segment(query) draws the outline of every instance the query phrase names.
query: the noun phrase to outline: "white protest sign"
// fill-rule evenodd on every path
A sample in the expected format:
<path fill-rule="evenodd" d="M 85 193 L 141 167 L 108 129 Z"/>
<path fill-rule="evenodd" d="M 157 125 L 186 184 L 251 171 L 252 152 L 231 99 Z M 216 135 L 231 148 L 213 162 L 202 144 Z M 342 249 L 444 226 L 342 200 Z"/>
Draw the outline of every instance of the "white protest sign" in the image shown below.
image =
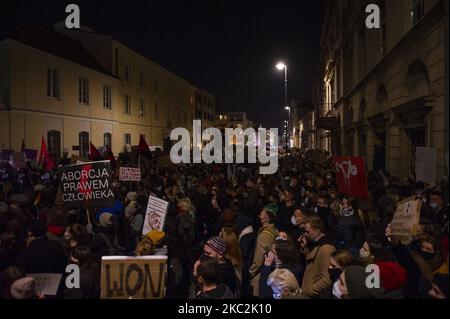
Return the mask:
<path fill-rule="evenodd" d="M 415 164 L 415 168 L 416 176 L 417 180 L 421 181 L 430 185 L 430 186 L 434 186 L 436 182 L 436 158 L 437 156 L 436 149 L 429 148 L 417 147 L 416 150 Z"/>
<path fill-rule="evenodd" d="M 46 274 L 42 274 L 27 274 L 27 277 L 33 277 L 35 280 L 35 290 L 38 295 L 56 296 L 58 289 L 62 276 L 62 274 L 54 274 L 50 273 Z"/>
<path fill-rule="evenodd" d="M 145 218 L 142 233 L 145 237 L 150 231 L 154 230 L 163 231 L 165 221 L 168 207 L 168 202 L 153 196 L 150 196 L 148 204 Z"/>
<path fill-rule="evenodd" d="M 127 181 L 140 182 L 141 180 L 141 170 L 138 168 L 124 167 L 120 167 L 119 172 L 119 180 L 122 181 Z"/>
<path fill-rule="evenodd" d="M 404 200 L 399 202 L 392 221 L 391 224 L 391 230 L 392 236 L 406 245 L 412 241 L 412 236 L 416 235 L 417 233 L 420 217 L 420 213 L 422 201 L 413 196 Z"/>

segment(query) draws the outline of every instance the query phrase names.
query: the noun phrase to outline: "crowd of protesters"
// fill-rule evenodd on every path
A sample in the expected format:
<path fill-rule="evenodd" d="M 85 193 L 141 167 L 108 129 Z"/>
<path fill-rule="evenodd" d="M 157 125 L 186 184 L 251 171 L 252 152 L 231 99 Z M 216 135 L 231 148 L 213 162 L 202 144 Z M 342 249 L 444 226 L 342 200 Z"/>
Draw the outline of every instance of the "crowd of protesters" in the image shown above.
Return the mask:
<path fill-rule="evenodd" d="M 311 152 L 295 152 L 280 158 L 278 174 L 272 175 L 259 175 L 257 165 L 236 165 L 232 171 L 228 165 L 161 165 L 158 157 L 136 160 L 136 154 L 124 152 L 119 158 L 116 166 L 135 166 L 140 163 L 143 179 L 137 183 L 119 183 L 117 167 L 113 171 L 115 206 L 88 211 L 66 209 L 58 191 L 60 177 L 57 170 L 45 172 L 29 163 L 27 167 L 16 172 L 8 163 L 2 163 L 0 177 L 0 298 L 9 299 L 55 298 L 60 299 L 100 299 L 101 257 L 106 256 L 121 256 L 168 255 L 168 264 L 166 298 L 232 299 L 239 298 L 357 299 L 366 298 L 395 299 L 448 299 L 448 211 L 444 185 L 431 188 L 411 178 L 403 181 L 384 172 L 372 172 L 368 174 L 370 200 L 358 200 L 338 193 L 330 158 L 321 162 L 310 157 Z M 393 236 L 390 226 L 398 201 L 414 195 L 422 201 L 420 226 L 411 243 L 404 245 Z M 80 288 L 68 289 L 62 280 L 56 296 L 39 296 L 34 289 L 34 279 L 26 274 L 43 273 L 59 273 L 64 275 L 67 264 L 77 264 L 80 269 Z M 169 202 L 164 232 L 151 231 L 146 237 L 141 235 L 150 193 Z M 379 266 L 380 286 L 367 286 L 367 267 L 371 265 Z M 70 164 L 66 157 L 61 164 Z"/>

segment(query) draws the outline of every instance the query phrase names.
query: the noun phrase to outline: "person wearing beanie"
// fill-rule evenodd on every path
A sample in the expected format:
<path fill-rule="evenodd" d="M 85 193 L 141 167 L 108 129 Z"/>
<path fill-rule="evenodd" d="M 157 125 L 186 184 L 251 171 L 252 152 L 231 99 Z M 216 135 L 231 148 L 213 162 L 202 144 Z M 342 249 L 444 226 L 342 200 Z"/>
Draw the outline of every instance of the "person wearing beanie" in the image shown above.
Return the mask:
<path fill-rule="evenodd" d="M 28 226 L 28 246 L 22 249 L 17 255 L 14 264 L 19 267 L 25 273 L 64 273 L 67 259 L 66 258 L 64 249 L 62 245 L 56 241 L 50 240 L 46 237 L 47 227 L 42 221 L 33 219 Z"/>
<path fill-rule="evenodd" d="M 262 225 L 258 232 L 254 253 L 253 261 L 250 270 L 251 284 L 253 288 L 253 296 L 259 296 L 259 286 L 261 267 L 263 266 L 265 258 L 265 254 L 270 251 L 275 240 L 278 234 L 278 230 L 276 228 L 274 224 L 278 211 L 278 205 L 271 203 L 273 204 L 266 205 L 259 215 L 259 219 Z"/>
<path fill-rule="evenodd" d="M 365 268 L 356 264 L 351 266 L 347 267 L 341 275 L 340 280 L 336 281 L 333 287 L 333 295 L 338 299 L 377 299 L 381 298 L 384 292 L 384 288 L 370 288 L 366 286 L 366 281 L 368 274 Z"/>
<path fill-rule="evenodd" d="M 382 285 L 386 293 L 394 291 L 403 289 L 406 285 L 407 281 L 407 272 L 402 266 L 395 262 L 385 261 L 381 261 L 376 263 L 379 268 L 380 272 L 380 277 Z"/>
<path fill-rule="evenodd" d="M 204 247 L 203 252 L 199 260 L 198 259 L 193 268 L 196 269 L 200 263 L 206 260 L 212 259 L 218 261 L 218 268 L 217 283 L 227 286 L 235 296 L 240 295 L 240 289 L 241 289 L 239 280 L 237 276 L 232 262 L 225 257 L 226 249 L 226 243 L 224 239 L 218 236 L 216 236 L 211 238 L 205 243 Z"/>
<path fill-rule="evenodd" d="M 19 279 L 14 282 L 11 287 L 10 293 L 13 298 L 16 299 L 31 299 L 36 296 L 35 289 L 35 279 L 31 277 L 26 277 Z"/>

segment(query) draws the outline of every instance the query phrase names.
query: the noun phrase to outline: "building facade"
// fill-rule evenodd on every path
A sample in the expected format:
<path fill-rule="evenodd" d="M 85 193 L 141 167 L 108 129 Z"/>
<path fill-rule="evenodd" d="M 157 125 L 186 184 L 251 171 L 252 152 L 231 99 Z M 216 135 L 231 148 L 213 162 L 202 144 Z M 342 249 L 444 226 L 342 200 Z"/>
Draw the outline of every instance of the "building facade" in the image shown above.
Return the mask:
<path fill-rule="evenodd" d="M 90 30 L 67 30 L 57 24 L 54 30 L 35 30 L 23 32 L 6 39 L 0 43 L 0 89 L 2 100 L 0 107 L 0 148 L 19 150 L 23 139 L 27 148 L 39 149 L 42 135 L 46 140 L 50 151 L 57 159 L 63 153 L 73 154 L 86 157 L 89 151 L 89 141 L 98 146 L 109 146 L 115 154 L 122 151 L 124 147 L 138 144 L 140 134 L 144 135 L 149 145 L 163 146 L 164 139 L 169 137 L 171 130 L 176 127 L 185 127 L 192 132 L 192 122 L 196 117 L 196 97 L 199 91 L 205 91 L 158 65 L 107 35 L 98 34 Z M 209 101 L 214 101 L 214 96 L 208 92 Z M 214 114 L 214 107 L 208 112 Z"/>
<path fill-rule="evenodd" d="M 445 123 L 448 115 L 447 63 L 448 23 L 446 1 L 435 0 L 357 1 L 328 1 L 321 39 L 321 56 L 314 88 L 315 126 L 315 147 L 327 150 L 334 154 L 365 156 L 368 169 L 385 169 L 394 175 L 403 178 L 414 172 L 416 147 L 434 148 L 437 152 L 436 168 L 438 181 L 448 173 L 445 158 L 448 154 L 448 127 Z M 376 3 L 380 9 L 380 29 L 370 29 L 366 27 L 366 5 Z"/>
<path fill-rule="evenodd" d="M 214 127 L 218 128 L 223 131 L 227 128 L 241 128 L 244 130 L 254 126 L 253 122 L 247 118 L 247 114 L 244 112 L 223 112 L 216 115 L 215 120 Z"/>

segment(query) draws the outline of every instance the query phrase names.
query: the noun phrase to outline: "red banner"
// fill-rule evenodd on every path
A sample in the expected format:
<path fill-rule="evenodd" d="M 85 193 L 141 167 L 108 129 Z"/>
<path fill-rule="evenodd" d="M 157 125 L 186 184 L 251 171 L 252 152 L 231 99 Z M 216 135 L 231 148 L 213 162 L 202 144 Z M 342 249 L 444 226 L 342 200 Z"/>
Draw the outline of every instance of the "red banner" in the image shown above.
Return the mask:
<path fill-rule="evenodd" d="M 344 157 L 333 157 L 333 168 L 336 174 L 336 178 L 338 186 L 339 191 L 344 194 L 362 199 L 368 199 L 368 188 L 366 175 L 365 168 L 365 159 L 361 157 Z"/>

